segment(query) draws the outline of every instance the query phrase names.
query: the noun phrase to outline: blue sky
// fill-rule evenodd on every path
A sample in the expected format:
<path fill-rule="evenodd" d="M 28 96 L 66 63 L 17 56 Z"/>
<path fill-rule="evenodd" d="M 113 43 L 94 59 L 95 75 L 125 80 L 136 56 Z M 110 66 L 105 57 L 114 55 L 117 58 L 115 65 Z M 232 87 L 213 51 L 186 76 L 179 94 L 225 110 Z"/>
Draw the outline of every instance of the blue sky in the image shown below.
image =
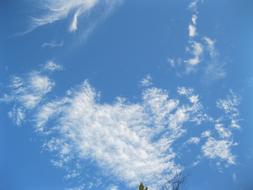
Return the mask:
<path fill-rule="evenodd" d="M 141 181 L 148 185 L 151 190 L 158 190 L 178 172 L 183 172 L 187 177 L 184 187 L 189 190 L 215 190 L 233 189 L 248 190 L 253 188 L 251 178 L 253 166 L 252 113 L 252 97 L 253 79 L 252 68 L 253 56 L 251 52 L 253 47 L 252 2 L 248 0 L 237 1 L 233 0 L 156 0 L 137 1 L 131 0 L 42 0 L 37 1 L 18 0 L 0 2 L 0 107 L 0 189 L 13 190 L 81 190 L 96 189 L 115 190 L 119 189 L 134 190 Z"/>

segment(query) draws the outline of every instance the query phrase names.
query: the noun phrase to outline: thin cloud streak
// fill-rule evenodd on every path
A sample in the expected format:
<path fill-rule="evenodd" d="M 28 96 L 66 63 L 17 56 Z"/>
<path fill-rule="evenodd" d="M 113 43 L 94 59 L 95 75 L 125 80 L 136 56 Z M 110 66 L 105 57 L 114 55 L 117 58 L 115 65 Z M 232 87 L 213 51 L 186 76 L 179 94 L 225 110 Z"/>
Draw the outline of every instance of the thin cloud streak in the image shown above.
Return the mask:
<path fill-rule="evenodd" d="M 50 42 L 45 42 L 40 46 L 43 48 L 58 48 L 63 47 L 64 44 L 63 41 L 59 42 L 52 41 Z"/>

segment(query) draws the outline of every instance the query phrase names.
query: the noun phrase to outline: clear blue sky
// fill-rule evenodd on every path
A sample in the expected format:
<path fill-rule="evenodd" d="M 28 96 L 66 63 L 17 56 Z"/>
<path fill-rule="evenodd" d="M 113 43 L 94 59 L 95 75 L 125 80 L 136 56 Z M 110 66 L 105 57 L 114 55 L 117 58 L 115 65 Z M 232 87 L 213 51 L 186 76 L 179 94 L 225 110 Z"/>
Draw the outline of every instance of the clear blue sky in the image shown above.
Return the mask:
<path fill-rule="evenodd" d="M 251 179 L 253 168 L 252 90 L 253 86 L 253 34 L 252 13 L 253 2 L 249 0 L 139 0 L 42 0 L 38 1 L 24 0 L 0 1 L 0 190 L 81 190 L 96 189 L 115 190 L 119 189 L 134 190 L 141 181 L 148 185 L 151 190 L 158 190 L 170 178 L 178 172 L 183 172 L 187 177 L 184 187 L 189 190 L 215 190 L 234 189 L 248 190 L 253 188 L 253 184 Z"/>

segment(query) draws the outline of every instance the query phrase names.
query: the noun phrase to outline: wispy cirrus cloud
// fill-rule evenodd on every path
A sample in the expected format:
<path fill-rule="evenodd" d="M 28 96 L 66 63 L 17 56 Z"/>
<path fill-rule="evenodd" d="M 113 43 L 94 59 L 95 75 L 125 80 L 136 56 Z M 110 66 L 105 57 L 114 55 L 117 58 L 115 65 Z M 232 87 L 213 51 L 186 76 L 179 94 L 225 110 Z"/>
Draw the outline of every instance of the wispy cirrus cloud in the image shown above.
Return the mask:
<path fill-rule="evenodd" d="M 70 1 L 64 0 L 51 0 L 53 1 L 48 0 L 44 0 L 40 2 L 40 6 L 45 10 L 45 12 L 42 16 L 38 17 L 34 17 L 32 20 L 32 29 L 34 29 L 41 26 L 54 23 L 55 22 L 66 18 L 73 10 L 74 12 L 74 16 L 71 24 L 72 26 L 76 19 L 77 19 L 75 15 L 79 12 L 82 13 L 86 13 L 96 6 L 98 2 L 97 0 L 74 0 Z"/>
<path fill-rule="evenodd" d="M 59 42 L 53 41 L 49 42 L 46 42 L 42 43 L 41 47 L 44 48 L 58 48 L 63 47 L 64 44 L 63 41 Z"/>
<path fill-rule="evenodd" d="M 98 7 L 104 7 L 104 10 L 98 9 L 100 13 L 104 15 L 104 17 L 122 2 L 122 0 L 109 0 L 111 1 L 105 0 L 70 0 L 72 1 L 64 0 L 41 0 L 38 4 L 39 8 L 43 11 L 41 15 L 35 16 L 32 19 L 31 26 L 28 31 L 31 31 L 37 28 L 45 25 L 52 24 L 58 21 L 63 20 L 69 17 L 72 17 L 69 26 L 69 31 L 72 32 L 76 32 L 79 28 L 79 22 L 81 18 L 79 18 L 85 15 L 88 16 Z M 93 27 L 94 23 L 90 26 Z M 96 20 L 91 21 L 96 22 Z"/>
<path fill-rule="evenodd" d="M 220 56 L 218 51 L 216 47 L 216 41 L 213 39 L 212 39 L 209 37 L 204 36 L 202 39 L 205 46 L 205 50 L 207 53 L 209 57 L 208 58 L 206 61 L 208 62 L 207 66 L 205 66 L 204 73 L 206 78 L 209 78 L 209 81 L 214 80 L 220 80 L 225 78 L 226 76 L 225 66 L 224 62 L 220 59 Z"/>

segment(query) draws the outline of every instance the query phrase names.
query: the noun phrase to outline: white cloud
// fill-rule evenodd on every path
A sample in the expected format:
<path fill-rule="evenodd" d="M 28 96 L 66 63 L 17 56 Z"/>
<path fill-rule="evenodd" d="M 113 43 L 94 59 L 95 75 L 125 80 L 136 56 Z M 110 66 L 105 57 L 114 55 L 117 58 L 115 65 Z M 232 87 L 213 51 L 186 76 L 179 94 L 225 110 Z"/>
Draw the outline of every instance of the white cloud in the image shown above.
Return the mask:
<path fill-rule="evenodd" d="M 204 155 L 205 156 L 211 159 L 218 158 L 222 160 L 227 162 L 229 164 L 235 164 L 235 158 L 233 154 L 231 152 L 231 148 L 233 145 L 233 143 L 231 141 L 227 140 L 219 140 L 212 138 L 214 137 L 209 137 L 206 142 L 202 147 L 202 151 Z"/>
<path fill-rule="evenodd" d="M 215 46 L 216 41 L 210 38 L 205 36 L 203 39 L 208 49 L 208 51 L 211 57 L 214 58 L 218 54 L 216 49 Z"/>
<path fill-rule="evenodd" d="M 174 119 L 167 121 L 168 127 L 177 134 L 182 124 L 187 121 L 187 118 L 178 116 L 180 110 L 174 114 L 169 115 L 172 110 L 176 109 L 177 103 L 172 100 L 169 100 L 165 93 L 156 89 L 152 89 L 145 92 L 143 105 L 139 104 L 126 104 L 122 102 L 117 102 L 113 105 L 101 104 L 97 102 L 97 93 L 86 81 L 81 88 L 70 96 L 59 101 L 49 103 L 41 107 L 36 117 L 37 125 L 42 133 L 50 129 L 50 133 L 55 132 L 60 134 L 59 138 L 48 142 L 48 149 L 53 151 L 58 150 L 60 157 L 60 161 L 56 162 L 61 166 L 68 161 L 69 155 L 77 153 L 79 158 L 86 159 L 95 159 L 98 165 L 107 170 L 124 181 L 131 185 L 137 185 L 139 181 L 143 181 L 152 186 L 162 183 L 164 174 L 168 171 L 176 171 L 180 169 L 173 161 L 175 154 L 169 149 L 171 144 L 170 139 L 162 138 L 156 141 L 152 140 L 155 134 L 151 132 L 162 132 L 165 128 L 159 130 L 159 126 L 153 125 L 153 122 L 166 122 L 165 118 L 169 116 Z M 56 127 L 45 129 L 41 129 L 50 118 L 54 118 L 55 113 L 61 115 L 56 120 Z M 152 114 L 154 118 L 151 120 Z M 179 137 L 178 134 L 174 138 Z"/>
<path fill-rule="evenodd" d="M 238 118 L 235 118 L 231 120 L 231 122 L 230 127 L 236 129 L 240 129 L 241 128 L 238 122 Z"/>
<path fill-rule="evenodd" d="M 67 104 L 67 99 L 65 98 L 63 99 L 58 101 L 50 102 L 46 104 L 41 106 L 39 111 L 36 116 L 36 130 L 40 132 L 47 133 L 46 129 L 44 127 L 47 122 L 51 119 L 54 117 L 52 116 L 58 115 L 61 110 L 58 108 L 65 106 L 63 105 Z"/>
<path fill-rule="evenodd" d="M 107 189 L 109 190 L 118 190 L 120 188 L 118 186 L 112 185 L 112 186 Z"/>
<path fill-rule="evenodd" d="M 212 120 L 212 118 L 206 113 L 205 112 L 202 104 L 199 100 L 199 96 L 195 94 L 193 89 L 192 88 L 180 87 L 179 87 L 177 91 L 178 91 L 178 94 L 186 98 L 191 104 L 191 106 L 186 109 L 191 112 L 195 114 L 190 116 L 191 119 L 189 119 L 197 124 L 201 124 L 205 121 L 211 122 Z"/>
<path fill-rule="evenodd" d="M 49 60 L 44 66 L 44 70 L 53 71 L 59 71 L 63 69 L 61 65 L 58 64 L 51 60 Z"/>
<path fill-rule="evenodd" d="M 155 88 L 148 88 L 143 93 L 143 101 L 139 103 L 135 104 L 128 103 L 121 99 L 112 104 L 100 104 L 98 98 L 98 94 L 86 81 L 79 89 L 75 89 L 64 98 L 44 104 L 38 111 L 35 119 L 37 127 L 37 131 L 42 134 L 49 135 L 55 134 L 52 139 L 46 142 L 45 145 L 49 151 L 57 152 L 58 158 L 54 163 L 63 168 L 71 159 L 73 154 L 80 159 L 90 159 L 95 160 L 100 167 L 117 177 L 131 186 L 135 186 L 141 181 L 154 188 L 163 183 L 165 176 L 169 177 L 175 172 L 181 170 L 181 166 L 177 165 L 174 161 L 176 155 L 173 149 L 173 143 L 183 135 L 186 130 L 184 126 L 187 122 L 201 123 L 200 115 L 204 117 L 202 111 L 202 107 L 198 101 L 190 101 L 191 96 L 195 96 L 192 89 L 182 88 L 178 91 L 185 91 L 184 95 L 189 99 L 190 104 L 186 105 L 181 105 L 179 100 L 170 98 L 166 90 Z M 50 123 L 49 127 L 46 123 Z"/>
<path fill-rule="evenodd" d="M 227 118 L 230 119 L 230 127 L 236 129 L 240 128 L 238 119 L 239 115 L 239 111 L 238 107 L 240 104 L 240 97 L 234 93 L 234 92 L 230 90 L 230 92 L 225 99 L 219 99 L 217 102 L 217 107 L 225 112 Z"/>
<path fill-rule="evenodd" d="M 239 107 L 240 101 L 240 97 L 236 95 L 233 91 L 230 91 L 229 95 L 224 99 L 219 99 L 217 102 L 217 107 L 221 109 L 227 114 L 228 114 L 229 117 L 234 118 L 232 117 L 237 117 L 239 114 L 238 105 Z"/>
<path fill-rule="evenodd" d="M 232 136 L 232 134 L 230 130 L 224 127 L 224 125 L 218 122 L 218 123 L 215 124 L 215 128 L 216 130 L 220 136 L 220 137 L 224 139 L 224 138 L 228 138 Z"/>
<path fill-rule="evenodd" d="M 45 95 L 51 91 L 54 85 L 54 83 L 46 76 L 40 74 L 36 72 L 32 72 L 27 75 L 28 76 L 22 77 L 16 77 L 16 76 L 12 78 L 10 87 L 9 91 L 8 95 L 7 93 L 3 99 L 2 97 L 2 101 L 11 103 L 10 102 L 14 103 L 14 108 L 9 113 L 9 117 L 10 117 L 15 121 L 17 125 L 20 125 L 23 121 L 25 119 L 26 111 L 34 109 L 41 101 Z"/>
<path fill-rule="evenodd" d="M 197 12 L 197 11 L 199 0 L 192 0 L 189 5 L 188 8 L 193 12 Z"/>
<path fill-rule="evenodd" d="M 10 118 L 14 121 L 17 126 L 21 126 L 23 122 L 25 119 L 25 112 L 22 108 L 18 108 L 14 107 L 15 108 L 11 108 L 13 109 L 9 112 L 8 113 L 9 118 Z"/>
<path fill-rule="evenodd" d="M 181 66 L 182 62 L 182 59 L 180 58 L 176 59 L 168 58 L 167 62 L 168 62 L 170 66 L 174 68 L 180 66 Z"/>
<path fill-rule="evenodd" d="M 23 78 L 17 77 L 13 77 L 10 88 L 11 88 L 11 92 L 9 95 L 12 99 L 21 104 L 24 108 L 29 109 L 33 109 L 40 102 L 44 95 L 51 91 L 54 84 L 48 77 L 35 72 L 31 72 L 28 76 Z"/>
<path fill-rule="evenodd" d="M 195 26 L 197 24 L 197 20 L 198 18 L 196 14 L 193 14 L 192 17 L 192 22 Z"/>
<path fill-rule="evenodd" d="M 148 75 L 144 77 L 141 82 L 141 86 L 146 87 L 148 87 L 152 85 L 153 84 L 152 81 L 152 77 L 149 75 Z"/>
<path fill-rule="evenodd" d="M 197 11 L 197 7 L 198 1 L 192 1 L 190 5 L 189 6 L 190 9 L 193 13 L 191 19 L 191 21 L 188 27 L 189 42 L 189 46 L 185 48 L 193 57 L 186 60 L 184 61 L 187 63 L 186 72 L 188 73 L 192 71 L 193 70 L 192 66 L 196 66 L 197 65 L 201 62 L 201 58 L 204 50 L 203 49 L 203 44 L 196 40 L 192 40 L 193 38 L 197 36 L 197 23 L 198 15 L 197 17 L 198 12 Z"/>
<path fill-rule="evenodd" d="M 78 10 L 74 15 L 69 29 L 71 33 L 72 32 L 75 32 L 78 28 L 78 18 L 80 15 L 80 11 Z"/>
<path fill-rule="evenodd" d="M 211 135 L 211 131 L 209 130 L 205 131 L 201 134 L 201 137 L 210 137 Z"/>
<path fill-rule="evenodd" d="M 63 19 L 67 17 L 72 11 L 75 11 L 75 15 L 78 11 L 79 12 L 83 14 L 86 13 L 96 6 L 95 5 L 99 2 L 96 0 L 74 0 L 70 1 L 66 0 L 43 0 L 41 4 L 45 10 L 46 12 L 44 15 L 39 18 L 33 18 L 33 28 L 36 28 L 43 25 L 50 24 Z"/>
<path fill-rule="evenodd" d="M 189 144 L 199 144 L 200 140 L 200 138 L 198 137 L 192 137 L 186 142 Z"/>
<path fill-rule="evenodd" d="M 215 48 L 216 40 L 210 38 L 206 36 L 202 38 L 203 42 L 203 43 L 205 46 L 205 50 L 209 56 L 206 57 L 208 63 L 205 67 L 204 69 L 204 73 L 205 81 L 210 82 L 211 82 L 214 80 L 220 80 L 225 78 L 227 74 L 226 73 L 225 68 L 225 64 L 220 60 L 219 53 L 216 47 Z"/>
<path fill-rule="evenodd" d="M 180 87 L 178 87 L 177 91 L 179 95 L 183 96 L 188 97 L 192 95 L 194 91 L 192 88 Z"/>
<path fill-rule="evenodd" d="M 196 27 L 192 24 L 190 24 L 188 28 L 189 32 L 189 36 L 192 37 L 196 36 Z"/>
<path fill-rule="evenodd" d="M 46 47 L 50 48 L 54 48 L 61 47 L 65 44 L 61 41 L 61 42 L 52 41 L 50 42 L 44 42 L 41 46 L 42 48 L 46 48 Z"/>
<path fill-rule="evenodd" d="M 225 112 L 225 116 L 220 117 L 220 118 L 213 121 L 214 122 L 215 130 L 218 134 L 218 137 L 214 138 L 213 135 L 210 131 L 206 131 L 202 133 L 202 137 L 206 137 L 208 139 L 202 147 L 202 151 L 204 156 L 211 159 L 218 158 L 223 161 L 225 161 L 229 164 L 236 164 L 235 156 L 232 153 L 232 147 L 238 145 L 238 143 L 234 142 L 233 141 L 233 130 L 236 129 L 240 128 L 238 121 L 239 111 L 237 107 L 239 106 L 240 102 L 240 98 L 231 91 L 230 90 L 230 94 L 224 99 L 219 99 L 216 104 L 217 104 L 217 107 L 221 109 Z M 236 122 L 235 123 L 235 128 L 231 123 Z M 230 122 L 229 126 L 226 124 Z"/>
<path fill-rule="evenodd" d="M 15 120 L 17 124 L 21 125 L 26 118 L 27 110 L 34 111 L 30 115 L 36 131 L 38 133 L 45 138 L 43 149 L 54 153 L 53 165 L 67 170 L 66 179 L 74 178 L 85 172 L 86 167 L 83 162 L 90 160 L 104 172 L 105 177 L 113 176 L 131 186 L 135 186 L 141 181 L 156 190 L 159 185 L 163 184 L 165 179 L 171 177 L 177 172 L 182 170 L 183 166 L 177 164 L 174 158 L 179 158 L 176 153 L 184 154 L 178 151 L 176 144 L 180 138 L 185 136 L 190 129 L 191 124 L 198 126 L 205 122 L 213 124 L 214 120 L 206 114 L 203 106 L 200 101 L 199 95 L 195 94 L 193 89 L 184 87 L 177 88 L 178 93 L 177 98 L 172 98 L 169 94 L 167 90 L 153 87 L 145 88 L 143 92 L 141 101 L 134 103 L 129 102 L 122 98 L 119 98 L 113 103 L 108 104 L 99 102 L 99 94 L 87 81 L 79 87 L 68 91 L 65 96 L 45 103 L 42 99 L 52 88 L 54 84 L 49 78 L 37 72 L 33 72 L 25 77 L 16 77 L 12 80 L 11 89 L 11 93 L 5 96 L 6 101 L 10 102 L 14 101 L 14 106 L 9 115 Z M 188 140 L 186 144 L 191 144 L 200 145 L 200 149 L 204 157 L 221 161 L 231 164 L 235 164 L 235 157 L 231 151 L 235 143 L 232 142 L 232 131 L 227 131 L 223 119 L 215 120 L 216 124 L 213 130 L 206 129 Z M 218 100 L 217 107 L 226 109 L 226 113 L 234 113 L 231 105 L 237 105 L 236 101 L 229 101 L 225 99 Z M 205 138 L 206 140 L 202 146 L 200 142 Z M 28 95 L 35 98 L 24 98 Z M 88 180 L 92 183 L 96 183 L 94 180 Z M 213 136 L 218 133 L 219 137 Z M 32 104 L 25 101 L 32 101 Z"/>
<path fill-rule="evenodd" d="M 204 72 L 206 80 L 210 81 L 215 80 L 220 80 L 225 78 L 227 74 L 226 73 L 225 69 L 224 68 L 224 64 L 220 63 L 216 63 L 213 59 L 212 61 L 214 61 L 207 65 Z"/>
<path fill-rule="evenodd" d="M 199 72 L 203 73 L 203 80 L 206 84 L 214 81 L 223 79 L 226 77 L 225 64 L 220 60 L 219 53 L 216 47 L 216 40 L 198 33 L 197 22 L 199 17 L 198 6 L 199 2 L 200 3 L 204 1 L 194 0 L 190 2 L 189 9 L 191 13 L 191 19 L 188 25 L 188 40 L 186 48 L 186 57 L 173 58 L 168 59 L 170 66 L 175 69 L 181 69 L 180 73 L 177 71 L 176 75 L 182 78 L 183 74 L 189 74 Z M 181 60 L 183 60 L 183 65 Z"/>
<path fill-rule="evenodd" d="M 197 18 L 198 18 L 196 14 L 194 14 L 193 13 L 191 22 L 188 27 L 189 37 L 192 38 L 196 36 L 197 34 L 197 26 L 196 28 L 197 22 Z"/>
<path fill-rule="evenodd" d="M 186 59 L 186 63 L 187 63 L 192 66 L 198 65 L 201 61 L 201 57 L 203 53 L 203 48 L 201 43 L 197 42 L 193 42 L 191 46 L 192 49 L 189 49 L 190 53 L 194 56 L 193 57 L 187 60 Z"/>
<path fill-rule="evenodd" d="M 74 0 L 68 1 L 70 0 L 42 0 L 39 5 L 40 5 L 43 12 L 41 16 L 37 16 L 32 19 L 32 25 L 28 32 L 37 28 L 45 25 L 54 23 L 61 20 L 65 19 L 70 16 L 72 16 L 72 18 L 71 22 L 69 26 L 69 30 L 70 32 L 74 32 L 78 30 L 78 24 L 80 17 L 84 15 L 88 15 L 99 5 L 106 7 L 105 8 L 105 12 L 112 12 L 112 11 L 117 5 L 121 3 L 122 0 Z M 94 27 L 94 22 L 96 22 L 97 21 L 93 20 L 93 24 L 87 29 L 89 30 Z M 100 13 L 102 13 L 102 10 L 100 10 Z M 106 15 L 102 16 L 105 17 Z"/>

